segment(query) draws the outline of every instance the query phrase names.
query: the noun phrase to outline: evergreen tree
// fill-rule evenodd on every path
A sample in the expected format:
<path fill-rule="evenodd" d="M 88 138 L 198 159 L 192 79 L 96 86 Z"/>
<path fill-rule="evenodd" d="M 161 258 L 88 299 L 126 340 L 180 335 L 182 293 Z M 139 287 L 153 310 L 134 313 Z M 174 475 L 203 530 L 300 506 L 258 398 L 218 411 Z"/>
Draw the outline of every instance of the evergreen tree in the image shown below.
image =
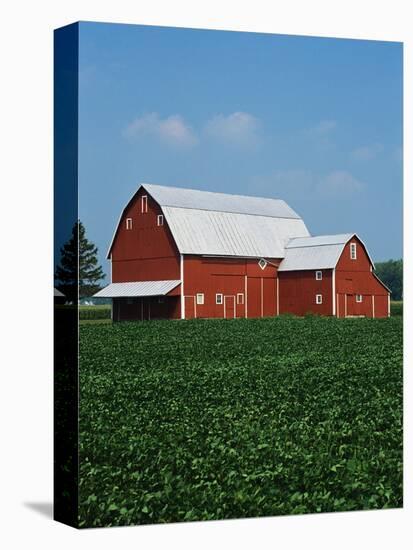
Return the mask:
<path fill-rule="evenodd" d="M 56 266 L 55 278 L 57 282 L 56 287 L 69 299 L 73 301 L 77 301 L 78 295 L 81 297 L 91 296 L 100 289 L 99 281 L 105 278 L 102 268 L 98 263 L 97 253 L 98 251 L 97 247 L 86 238 L 85 229 L 79 219 L 74 225 L 72 229 L 72 234 L 69 240 L 60 248 L 61 256 L 60 265 Z"/>

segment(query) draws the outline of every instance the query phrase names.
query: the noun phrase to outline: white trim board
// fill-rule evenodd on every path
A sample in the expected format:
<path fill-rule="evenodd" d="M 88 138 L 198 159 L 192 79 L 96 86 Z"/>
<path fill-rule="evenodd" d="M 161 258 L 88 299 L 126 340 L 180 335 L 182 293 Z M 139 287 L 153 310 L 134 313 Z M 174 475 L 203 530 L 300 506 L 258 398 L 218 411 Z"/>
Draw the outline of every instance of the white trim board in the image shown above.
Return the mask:
<path fill-rule="evenodd" d="M 185 319 L 185 309 L 184 288 L 184 261 L 182 253 L 180 256 L 180 269 L 181 289 L 181 297 L 180 295 L 181 303 L 181 319 Z"/>
<path fill-rule="evenodd" d="M 247 275 L 245 275 L 244 283 L 245 289 L 245 318 L 248 318 L 248 284 Z"/>

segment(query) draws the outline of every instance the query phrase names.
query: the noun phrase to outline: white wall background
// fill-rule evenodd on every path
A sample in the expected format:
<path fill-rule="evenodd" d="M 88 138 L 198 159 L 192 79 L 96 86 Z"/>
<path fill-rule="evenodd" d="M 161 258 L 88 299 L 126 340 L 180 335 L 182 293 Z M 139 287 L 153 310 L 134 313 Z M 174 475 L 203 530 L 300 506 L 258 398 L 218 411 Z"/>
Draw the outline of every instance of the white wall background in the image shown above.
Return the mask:
<path fill-rule="evenodd" d="M 412 57 L 413 37 L 408 1 L 352 0 L 341 1 L 303 0 L 243 3 L 229 0 L 210 0 L 206 2 L 148 0 L 144 2 L 120 0 L 73 0 L 26 2 L 16 0 L 2 6 L 0 112 L 2 142 L 0 219 L 1 231 L 1 373 L 1 427 L 0 544 L 5 548 L 127 548 L 208 548 L 212 547 L 349 549 L 354 548 L 407 548 L 412 510 L 412 439 L 411 435 L 412 399 L 412 339 L 406 337 L 405 363 L 406 421 L 405 472 L 406 486 L 404 510 L 350 513 L 94 530 L 80 532 L 54 522 L 28 505 L 35 502 L 43 510 L 50 510 L 52 495 L 52 109 L 52 29 L 74 21 L 85 20 L 199 27 L 341 37 L 405 41 L 405 165 L 405 251 L 412 251 L 411 229 L 412 181 Z M 412 331 L 409 283 L 412 260 L 405 255 L 406 335 Z"/>

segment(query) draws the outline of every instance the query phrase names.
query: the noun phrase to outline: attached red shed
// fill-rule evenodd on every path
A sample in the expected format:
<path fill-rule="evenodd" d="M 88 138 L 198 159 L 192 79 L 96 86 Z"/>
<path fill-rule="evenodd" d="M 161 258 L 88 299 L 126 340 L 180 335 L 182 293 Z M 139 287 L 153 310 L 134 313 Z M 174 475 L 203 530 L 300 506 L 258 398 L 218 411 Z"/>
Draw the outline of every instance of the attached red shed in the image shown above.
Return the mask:
<path fill-rule="evenodd" d="M 112 283 L 94 296 L 113 298 L 112 320 L 171 318 L 228 318 L 272 316 L 287 312 L 302 315 L 310 311 L 326 315 L 365 315 L 378 317 L 386 315 L 389 292 L 373 273 L 373 265 L 363 244 L 355 235 L 311 237 L 302 219 L 282 200 L 215 193 L 147 184 L 143 184 L 124 208 L 109 249 Z M 358 245 L 358 257 L 349 263 L 344 248 Z M 347 284 L 351 278 L 352 289 Z"/>
<path fill-rule="evenodd" d="M 374 272 L 374 265 L 363 242 L 354 234 L 337 235 L 291 239 L 286 247 L 286 253 L 278 271 L 280 295 L 280 313 L 291 313 L 301 315 L 312 313 L 342 317 L 364 316 L 369 317 L 387 317 L 390 313 L 390 291 L 378 278 Z"/>

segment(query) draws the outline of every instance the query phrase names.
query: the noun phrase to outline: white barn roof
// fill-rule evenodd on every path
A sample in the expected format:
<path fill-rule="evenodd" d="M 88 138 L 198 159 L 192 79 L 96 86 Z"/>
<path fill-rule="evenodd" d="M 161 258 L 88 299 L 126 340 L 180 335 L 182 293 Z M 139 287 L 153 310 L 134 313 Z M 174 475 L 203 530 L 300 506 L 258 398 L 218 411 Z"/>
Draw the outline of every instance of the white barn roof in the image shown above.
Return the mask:
<path fill-rule="evenodd" d="M 327 235 L 317 236 L 302 238 L 292 238 L 287 245 L 287 248 L 315 247 L 322 246 L 344 245 L 352 238 L 354 234 L 340 234 L 336 235 Z"/>
<path fill-rule="evenodd" d="M 141 184 L 161 207 L 167 206 L 171 207 L 231 213 L 245 214 L 280 218 L 297 219 L 301 217 L 289 207 L 285 201 L 278 199 L 220 193 L 183 188 L 162 186 L 153 184 L 146 184 Z"/>
<path fill-rule="evenodd" d="M 309 233 L 302 219 L 282 200 L 211 192 L 147 184 L 141 185 L 161 207 L 180 254 L 226 256 L 283 258 L 286 243 L 293 237 L 307 237 Z"/>
<path fill-rule="evenodd" d="M 158 296 L 162 296 L 167 294 L 179 285 L 181 281 L 179 280 L 165 280 L 163 281 L 148 281 L 136 282 L 112 283 L 101 290 L 94 294 L 94 298 L 108 298 L 131 297 Z"/>
<path fill-rule="evenodd" d="M 364 244 L 355 234 L 340 234 L 338 235 L 331 235 L 291 239 L 286 246 L 285 252 L 285 256 L 279 267 L 279 271 L 315 270 L 332 269 L 336 266 L 345 246 L 352 237 L 356 236 L 363 245 L 374 269 L 374 265 Z"/>
<path fill-rule="evenodd" d="M 173 235 L 179 251 L 183 254 L 195 254 L 224 256 L 265 257 L 280 258 L 284 257 L 284 248 L 291 236 L 309 234 L 302 220 L 223 212 L 182 208 L 163 207 L 164 214 Z"/>

